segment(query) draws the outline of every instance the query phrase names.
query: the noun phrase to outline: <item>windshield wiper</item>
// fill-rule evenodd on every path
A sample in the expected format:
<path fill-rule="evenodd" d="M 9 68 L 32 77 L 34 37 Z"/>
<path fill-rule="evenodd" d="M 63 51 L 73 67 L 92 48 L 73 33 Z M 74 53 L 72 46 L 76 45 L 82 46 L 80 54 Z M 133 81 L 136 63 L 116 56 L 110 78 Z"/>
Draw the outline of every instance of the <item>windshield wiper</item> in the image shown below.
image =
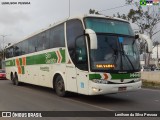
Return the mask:
<path fill-rule="evenodd" d="M 123 48 L 123 44 L 121 43 L 120 43 L 122 51 L 120 51 L 122 56 L 124 56 L 126 59 L 127 57 L 127 59 L 132 67 L 133 70 L 135 70 L 135 69 L 132 63 L 127 54 L 126 55 Z"/>
<path fill-rule="evenodd" d="M 132 67 L 133 70 L 135 70 L 135 69 L 132 63 L 127 54 L 126 55 L 123 48 L 123 44 L 121 43 L 120 42 L 121 48 L 121 50 L 115 49 L 113 48 L 111 44 L 110 45 L 107 38 L 105 39 L 108 44 L 113 51 L 114 53 L 114 60 L 113 64 L 116 64 L 116 62 L 118 58 L 118 52 L 120 52 L 121 56 L 123 56 L 126 58 L 127 58 L 127 59 Z M 122 57 L 121 57 L 121 70 L 123 70 L 123 66 Z"/>
<path fill-rule="evenodd" d="M 118 59 L 118 49 L 114 49 L 110 43 L 109 43 L 107 38 L 105 38 L 105 40 L 111 49 L 113 50 L 114 54 L 113 53 L 114 57 L 113 64 L 115 65 Z"/>

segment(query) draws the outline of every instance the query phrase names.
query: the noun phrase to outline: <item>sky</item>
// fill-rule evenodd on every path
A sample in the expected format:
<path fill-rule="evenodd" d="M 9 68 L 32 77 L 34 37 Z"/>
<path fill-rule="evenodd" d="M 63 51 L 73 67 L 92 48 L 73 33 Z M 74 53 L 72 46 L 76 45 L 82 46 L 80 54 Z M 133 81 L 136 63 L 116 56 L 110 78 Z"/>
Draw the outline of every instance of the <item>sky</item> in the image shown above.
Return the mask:
<path fill-rule="evenodd" d="M 0 43 L 2 47 L 2 44 L 6 45 L 8 43 L 13 43 L 17 42 L 34 33 L 40 30 L 45 28 L 51 24 L 53 24 L 66 18 L 69 17 L 69 0 L 0 0 L 0 35 L 6 35 L 8 36 L 4 37 L 4 43 L 3 41 L 3 37 L 0 36 Z M 70 0 L 70 16 L 77 16 L 79 15 L 88 14 L 89 10 L 90 9 L 94 9 L 98 11 L 106 10 L 107 11 L 99 12 L 108 16 L 112 16 L 118 12 L 122 14 L 126 14 L 133 7 L 131 6 L 127 6 L 115 9 L 107 10 L 106 9 L 114 8 L 118 6 L 122 6 L 125 5 L 125 0 Z M 17 2 L 17 4 L 7 5 L 9 4 L 4 4 L 4 2 Z M 26 5 L 18 4 L 18 2 L 30 2 L 30 4 L 24 4 Z M 136 29 L 136 25 L 133 25 L 133 28 Z M 133 0 L 136 1 L 140 1 L 138 0 Z"/>

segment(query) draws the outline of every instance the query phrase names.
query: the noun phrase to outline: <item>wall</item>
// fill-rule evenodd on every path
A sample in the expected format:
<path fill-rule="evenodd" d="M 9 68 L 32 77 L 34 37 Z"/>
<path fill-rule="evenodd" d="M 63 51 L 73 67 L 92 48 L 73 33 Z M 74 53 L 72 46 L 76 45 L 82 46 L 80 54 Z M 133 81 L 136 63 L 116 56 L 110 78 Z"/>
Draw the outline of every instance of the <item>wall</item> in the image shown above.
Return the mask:
<path fill-rule="evenodd" d="M 160 84 L 160 71 L 152 71 L 154 72 L 150 71 L 152 72 L 148 71 L 143 71 L 145 72 L 141 72 L 141 79 L 143 80 L 152 81 L 150 82 L 154 81 L 155 82 L 159 82 Z"/>

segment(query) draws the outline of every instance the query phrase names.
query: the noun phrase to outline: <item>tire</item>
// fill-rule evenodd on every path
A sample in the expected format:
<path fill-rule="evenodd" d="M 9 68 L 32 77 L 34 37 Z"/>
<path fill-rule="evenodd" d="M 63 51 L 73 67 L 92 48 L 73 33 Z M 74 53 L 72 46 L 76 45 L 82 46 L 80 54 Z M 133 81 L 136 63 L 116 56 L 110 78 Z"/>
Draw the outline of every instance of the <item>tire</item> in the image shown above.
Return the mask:
<path fill-rule="evenodd" d="M 62 77 L 61 76 L 57 76 L 55 80 L 55 91 L 58 96 L 62 97 L 66 96 L 65 85 Z"/>
<path fill-rule="evenodd" d="M 15 85 L 14 75 L 11 73 L 11 77 L 10 78 L 12 82 L 13 85 Z"/>
<path fill-rule="evenodd" d="M 14 81 L 16 86 L 19 86 L 20 84 L 19 80 L 18 82 L 18 77 L 16 73 L 14 76 Z"/>

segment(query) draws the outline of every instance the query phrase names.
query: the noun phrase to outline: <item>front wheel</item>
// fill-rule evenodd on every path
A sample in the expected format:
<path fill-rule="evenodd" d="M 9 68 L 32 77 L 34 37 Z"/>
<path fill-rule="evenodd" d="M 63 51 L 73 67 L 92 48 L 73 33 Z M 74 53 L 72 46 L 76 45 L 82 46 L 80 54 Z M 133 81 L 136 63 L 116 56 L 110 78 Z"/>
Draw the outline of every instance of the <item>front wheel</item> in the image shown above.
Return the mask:
<path fill-rule="evenodd" d="M 20 83 L 19 83 L 17 75 L 16 75 L 14 79 L 16 87 L 17 85 L 18 87 Z"/>
<path fill-rule="evenodd" d="M 13 80 L 15 85 L 18 86 L 21 84 L 18 79 L 17 73 L 16 75 L 15 73 L 14 78 Z"/>
<path fill-rule="evenodd" d="M 64 82 L 62 77 L 60 76 L 58 76 L 55 80 L 55 91 L 57 95 L 62 97 L 66 96 L 66 94 Z"/>

